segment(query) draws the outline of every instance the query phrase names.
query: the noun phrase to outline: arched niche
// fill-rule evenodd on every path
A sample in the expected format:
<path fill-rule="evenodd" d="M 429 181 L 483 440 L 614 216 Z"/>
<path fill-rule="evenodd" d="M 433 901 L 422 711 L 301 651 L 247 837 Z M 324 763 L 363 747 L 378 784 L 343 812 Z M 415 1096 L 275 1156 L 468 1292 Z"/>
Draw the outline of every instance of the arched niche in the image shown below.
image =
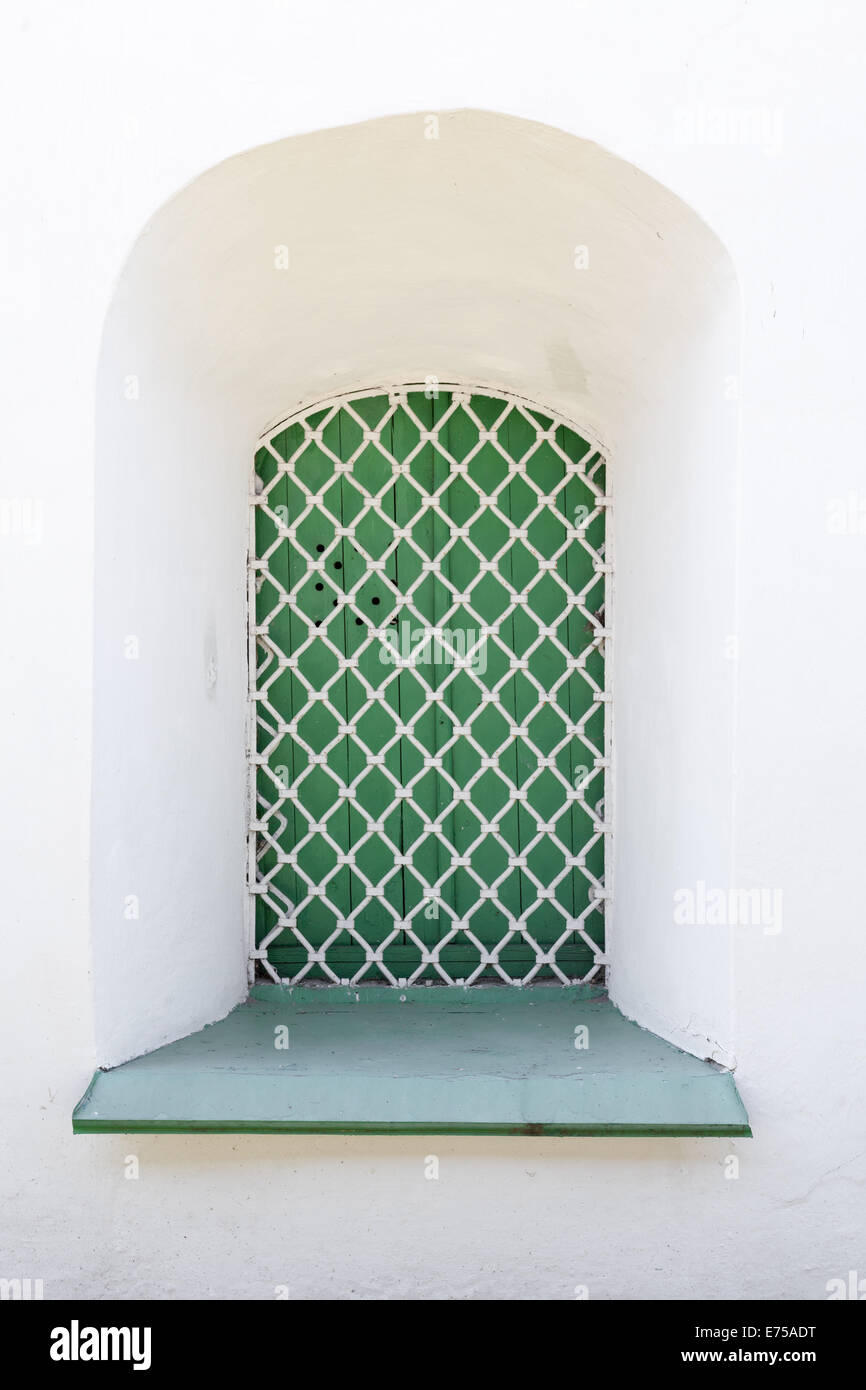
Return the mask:
<path fill-rule="evenodd" d="M 389 381 L 448 380 L 518 392 L 583 425 L 607 452 L 614 502 L 616 621 L 613 905 L 608 928 L 611 996 L 624 1013 L 695 1054 L 731 1062 L 729 945 L 725 929 L 675 924 L 674 893 L 697 883 L 727 884 L 731 851 L 734 586 L 736 551 L 736 401 L 740 317 L 735 277 L 726 251 L 694 211 L 631 164 L 566 132 L 488 112 L 458 111 L 440 116 L 437 139 L 421 113 L 290 138 L 245 152 L 206 172 L 157 212 L 129 255 L 107 318 L 99 370 L 97 412 L 93 826 L 93 948 L 98 1061 L 109 1067 L 223 1017 L 245 994 L 246 639 L 245 576 L 250 456 L 261 431 L 308 401 Z"/>

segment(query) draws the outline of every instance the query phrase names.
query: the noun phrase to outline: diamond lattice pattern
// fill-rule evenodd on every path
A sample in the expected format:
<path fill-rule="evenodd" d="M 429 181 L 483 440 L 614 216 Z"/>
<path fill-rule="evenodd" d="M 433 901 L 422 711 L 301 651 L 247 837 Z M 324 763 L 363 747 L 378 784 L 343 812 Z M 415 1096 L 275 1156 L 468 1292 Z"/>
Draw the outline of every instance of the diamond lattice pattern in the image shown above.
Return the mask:
<path fill-rule="evenodd" d="M 281 426 L 257 450 L 251 594 L 255 656 L 253 678 L 255 799 L 250 848 L 257 969 L 270 979 L 382 984 L 573 981 L 598 977 L 603 965 L 607 695 L 604 676 L 607 500 L 602 455 L 562 421 L 509 397 L 474 390 L 406 388 L 336 400 Z"/>

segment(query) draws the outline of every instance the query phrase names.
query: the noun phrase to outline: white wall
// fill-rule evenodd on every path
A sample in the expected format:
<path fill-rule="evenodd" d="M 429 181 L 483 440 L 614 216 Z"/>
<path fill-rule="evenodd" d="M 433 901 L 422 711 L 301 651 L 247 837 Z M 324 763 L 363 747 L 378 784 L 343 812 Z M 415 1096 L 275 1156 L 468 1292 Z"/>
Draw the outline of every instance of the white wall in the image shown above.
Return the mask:
<path fill-rule="evenodd" d="M 733 1016 L 737 980 L 732 974 L 732 930 L 677 923 L 672 908 L 677 892 L 700 883 L 725 887 L 738 882 L 733 861 L 735 663 L 727 657 L 728 636 L 736 632 L 738 402 L 727 397 L 725 382 L 737 376 L 740 322 L 738 297 L 722 262 L 698 289 L 683 268 L 684 248 L 676 248 L 672 276 L 690 313 L 671 289 L 665 296 L 669 331 L 656 330 L 614 460 L 615 538 L 614 736 L 615 740 L 615 864 L 611 994 L 626 1014 L 694 1054 L 735 1066 L 741 1041 Z"/>
<path fill-rule="evenodd" d="M 866 288 L 858 178 L 864 155 L 863 22 L 845 6 L 676 2 L 657 12 L 636 3 L 547 4 L 490 14 L 444 1 L 435 16 L 394 5 L 154 6 L 135 20 L 116 6 L 9 5 L 1 129 L 11 194 L 6 213 L 4 372 L 12 388 L 2 419 L 4 628 L 3 917 L 9 940 L 4 978 L 3 1274 L 45 1278 L 47 1295 L 264 1296 L 284 1282 L 299 1296 L 567 1297 L 583 1282 L 594 1296 L 824 1296 L 826 1281 L 856 1266 L 864 1244 L 858 1193 L 866 1141 L 859 1075 L 864 948 L 860 907 L 864 662 L 859 635 L 866 534 L 826 529 L 826 503 L 863 490 L 859 304 Z M 97 503 L 94 420 L 100 331 L 123 263 L 141 229 L 174 192 L 228 156 L 298 133 L 401 111 L 434 112 L 467 107 L 504 111 L 591 139 L 656 178 L 710 225 L 728 249 L 742 289 L 745 324 L 740 424 L 739 662 L 718 672 L 713 702 L 738 689 L 730 722 L 695 727 L 694 737 L 734 739 L 732 883 L 784 890 L 783 931 L 738 930 L 728 1031 L 757 1138 L 751 1142 L 439 1141 L 440 1183 L 423 1181 L 424 1141 L 70 1137 L 69 1115 L 96 1057 L 89 969 L 93 511 Z M 229 716 L 222 675 L 235 659 L 233 629 L 212 616 L 207 551 L 196 543 L 195 630 L 187 639 L 174 614 L 141 650 L 182 659 L 183 690 L 200 689 L 216 641 L 215 723 Z M 669 637 L 670 687 L 689 694 L 690 656 L 676 667 L 676 637 L 728 629 L 720 600 L 702 627 L 699 592 L 681 606 Z M 117 952 L 151 974 L 158 1006 L 176 1009 L 190 961 L 179 961 L 177 981 L 132 939 L 117 903 Z M 215 474 L 229 487 L 227 458 L 244 441 L 200 435 L 216 380 L 191 385 L 199 409 L 188 447 L 213 452 Z M 136 536 L 156 523 L 142 500 L 140 514 L 111 514 L 121 558 L 139 560 Z M 726 795 L 713 754 L 677 775 L 705 801 Z M 234 881 L 229 864 L 201 860 L 204 914 Z M 124 613 L 103 593 L 100 621 L 134 634 L 157 610 Z M 138 664 L 140 688 L 124 710 L 146 722 L 159 671 Z M 161 834 L 138 848 L 155 857 L 169 844 L 183 812 L 169 797 Z M 203 235 L 200 282 L 178 292 L 206 297 L 217 224 Z M 137 892 L 107 871 L 92 904 L 106 925 L 113 890 Z M 677 495 L 680 519 L 695 518 L 710 501 L 697 490 Z M 233 770 L 202 766 L 202 792 L 217 797 Z M 728 982 L 708 998 L 697 1032 L 722 1015 Z M 117 741 L 117 777 L 139 777 L 134 753 Z M 366 245 L 359 198 L 346 198 L 344 216 Z M 710 358 L 682 369 L 684 386 L 715 371 Z M 123 1154 L 141 1156 L 141 1180 L 123 1181 Z M 724 1155 L 741 1154 L 741 1178 L 725 1181 Z M 705 346 L 726 340 L 726 308 Z M 268 1224 L 256 1219 L 262 1191 L 272 1197 Z M 293 405 L 274 389 L 274 415 Z M 587 240 L 576 225 L 564 252 Z M 516 211 L 501 212 L 503 238 Z M 645 447 L 661 461 L 658 434 Z M 141 826 L 158 824 L 145 803 Z"/>

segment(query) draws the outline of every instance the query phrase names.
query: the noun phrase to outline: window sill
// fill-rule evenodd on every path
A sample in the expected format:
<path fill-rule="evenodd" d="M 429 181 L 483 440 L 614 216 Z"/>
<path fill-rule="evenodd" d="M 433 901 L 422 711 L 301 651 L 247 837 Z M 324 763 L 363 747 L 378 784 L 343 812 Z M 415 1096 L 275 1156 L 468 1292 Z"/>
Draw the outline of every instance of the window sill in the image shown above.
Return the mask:
<path fill-rule="evenodd" d="M 749 1122 L 730 1072 L 685 1053 L 624 1018 L 601 991 L 586 987 L 521 989 L 497 987 L 322 988 L 257 985 L 248 999 L 219 1023 L 110 1070 L 97 1072 L 73 1115 L 73 1132 L 340 1133 L 652 1136 L 750 1136 Z M 587 1047 L 575 1047 L 576 1029 L 587 1026 Z"/>

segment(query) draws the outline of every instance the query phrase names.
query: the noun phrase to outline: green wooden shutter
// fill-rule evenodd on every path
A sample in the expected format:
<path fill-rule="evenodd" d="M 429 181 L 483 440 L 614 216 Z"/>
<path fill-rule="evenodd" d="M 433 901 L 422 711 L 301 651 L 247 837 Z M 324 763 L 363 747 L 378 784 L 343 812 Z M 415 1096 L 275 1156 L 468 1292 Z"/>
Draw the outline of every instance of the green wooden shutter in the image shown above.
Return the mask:
<path fill-rule="evenodd" d="M 605 785 L 609 736 L 605 682 L 605 464 L 599 452 L 564 422 L 513 397 L 478 390 L 401 388 L 328 402 L 271 432 L 256 453 L 251 602 L 254 630 L 255 796 L 251 846 L 257 969 L 269 979 L 372 983 L 579 980 L 599 976 L 604 960 Z"/>

